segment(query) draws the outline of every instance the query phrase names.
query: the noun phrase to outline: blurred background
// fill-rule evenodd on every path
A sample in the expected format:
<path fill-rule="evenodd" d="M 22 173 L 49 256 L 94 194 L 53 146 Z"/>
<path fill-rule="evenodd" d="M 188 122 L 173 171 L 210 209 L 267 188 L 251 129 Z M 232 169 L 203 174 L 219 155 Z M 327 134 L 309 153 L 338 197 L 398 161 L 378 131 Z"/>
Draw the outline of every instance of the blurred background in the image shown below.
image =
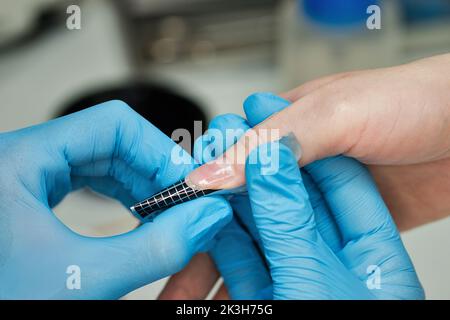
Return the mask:
<path fill-rule="evenodd" d="M 0 0 L 0 132 L 31 125 L 111 99 L 123 99 L 169 135 L 173 129 L 182 127 L 192 130 L 194 120 L 206 121 L 216 115 L 230 112 L 242 114 L 242 100 L 255 91 L 281 91 L 326 74 L 356 69 L 389 66 L 441 53 L 450 52 L 450 0 L 219 0 Z M 450 218 L 402 234 L 429 299 L 450 299 L 450 251 Z M 116 203 L 86 191 L 81 191 L 70 195 L 56 210 L 61 220 L 74 230 L 84 235 L 103 236 L 125 232 L 138 225 L 127 210 Z M 162 280 L 127 295 L 125 299 L 154 299 L 166 280 Z M 381 8 L 381 30 L 370 30 L 366 27 L 367 7 L 377 3 Z M 81 7 L 81 30 L 69 30 L 66 25 L 67 9 L 72 3 Z"/>

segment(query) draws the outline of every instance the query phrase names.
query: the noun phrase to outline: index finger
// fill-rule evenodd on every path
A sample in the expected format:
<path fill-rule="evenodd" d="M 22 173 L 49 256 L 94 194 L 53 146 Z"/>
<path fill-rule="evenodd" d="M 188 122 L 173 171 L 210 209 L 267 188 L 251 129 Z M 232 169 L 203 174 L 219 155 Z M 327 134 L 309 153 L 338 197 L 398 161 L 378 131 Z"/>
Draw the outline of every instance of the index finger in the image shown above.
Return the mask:
<path fill-rule="evenodd" d="M 118 175 L 120 170 L 115 170 L 114 164 L 117 159 L 138 173 L 142 177 L 152 181 L 155 190 L 171 184 L 183 177 L 193 168 L 193 161 L 185 151 L 157 128 L 121 101 L 110 101 L 58 119 L 30 128 L 33 132 L 34 144 L 42 146 L 57 160 L 49 165 L 48 170 L 59 170 L 64 167 L 67 171 L 74 167 L 81 167 L 94 162 L 111 161 L 111 165 L 108 171 L 111 175 Z M 133 188 L 130 184 L 127 188 Z"/>
<path fill-rule="evenodd" d="M 344 242 L 356 241 L 365 236 L 374 234 L 397 235 L 397 230 L 389 212 L 369 172 L 364 165 L 353 159 L 340 156 L 317 161 L 305 167 L 322 192 L 338 226 Z"/>

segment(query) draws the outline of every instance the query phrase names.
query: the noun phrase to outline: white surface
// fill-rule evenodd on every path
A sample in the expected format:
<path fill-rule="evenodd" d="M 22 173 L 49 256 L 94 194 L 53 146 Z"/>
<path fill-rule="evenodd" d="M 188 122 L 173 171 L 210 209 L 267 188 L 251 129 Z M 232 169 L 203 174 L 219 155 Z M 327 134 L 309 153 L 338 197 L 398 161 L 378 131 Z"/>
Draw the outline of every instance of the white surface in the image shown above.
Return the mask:
<path fill-rule="evenodd" d="M 119 38 L 114 17 L 102 1 L 86 1 L 90 8 L 83 8 L 83 29 L 79 31 L 66 31 L 62 25 L 59 32 L 48 37 L 37 46 L 6 56 L 0 56 L 0 131 L 6 131 L 44 121 L 50 118 L 56 112 L 56 108 L 78 91 L 125 79 L 130 73 Z M 210 107 L 209 114 L 213 115 L 229 112 L 241 112 L 241 105 L 244 98 L 253 91 L 275 90 L 279 88 L 277 71 L 270 64 L 270 57 L 262 56 L 256 59 L 249 53 L 248 57 L 244 54 L 229 57 L 200 65 L 191 65 L 187 64 L 161 68 L 156 73 L 158 77 L 177 86 Z M 450 299 L 450 273 L 450 257 L 448 249 L 450 242 L 450 219 L 446 219 L 409 232 L 403 235 L 407 249 L 410 253 L 426 291 L 428 298 L 441 299 Z M 116 203 L 84 192 L 78 192 L 69 196 L 56 210 L 63 221 L 80 233 L 91 235 L 110 235 L 132 229 L 136 223 L 126 210 Z M 151 299 L 156 297 L 165 280 L 163 280 L 130 294 L 127 298 Z"/>
<path fill-rule="evenodd" d="M 450 254 L 449 250 L 450 238 L 450 217 L 446 219 L 432 223 L 402 234 L 402 236 L 405 246 L 409 253 L 414 264 L 425 291 L 427 299 L 450 299 L 450 278 L 449 274 L 450 266 Z"/>

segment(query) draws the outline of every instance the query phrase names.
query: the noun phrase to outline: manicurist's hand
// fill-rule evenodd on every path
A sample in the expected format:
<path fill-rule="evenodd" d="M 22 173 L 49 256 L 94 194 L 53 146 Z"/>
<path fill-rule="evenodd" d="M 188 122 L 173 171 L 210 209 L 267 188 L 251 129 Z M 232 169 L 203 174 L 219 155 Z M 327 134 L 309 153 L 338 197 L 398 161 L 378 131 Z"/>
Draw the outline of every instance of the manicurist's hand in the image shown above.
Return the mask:
<path fill-rule="evenodd" d="M 231 220 L 231 211 L 228 204 L 222 199 L 211 197 L 200 199 L 168 209 L 152 223 L 145 224 L 125 234 L 104 238 L 92 238 L 76 234 L 61 223 L 51 211 L 67 194 L 76 189 L 86 187 L 118 200 L 127 206 L 150 195 L 185 176 L 194 166 L 173 164 L 170 156 L 173 148 L 179 148 L 175 143 L 122 102 L 112 101 L 83 111 L 39 125 L 17 131 L 0 134 L 0 298 L 11 299 L 83 298 L 87 299 L 118 298 L 139 287 L 181 270 L 195 252 L 208 250 L 212 244 L 212 240 L 219 230 Z M 67 286 L 68 278 L 73 270 L 80 271 L 80 288 Z"/>
<path fill-rule="evenodd" d="M 249 199 L 245 194 L 235 194 L 230 200 L 234 215 L 233 220 L 219 232 L 215 239 L 214 244 L 208 254 L 202 253 L 195 256 L 183 270 L 170 278 L 159 298 L 164 299 L 204 299 L 209 295 L 219 278 L 223 277 L 225 285 L 222 285 L 213 298 L 218 299 L 226 299 L 230 297 L 234 299 L 270 299 L 272 295 L 272 283 L 263 258 L 260 253 L 262 248 L 253 219 Z M 210 122 L 207 132 L 201 137 L 197 139 L 194 148 L 194 156 L 197 162 L 201 164 L 210 161 L 220 154 L 235 141 L 226 137 L 226 131 L 230 129 L 237 138 L 251 128 L 246 119 L 234 114 L 226 114 L 215 118 Z M 279 98 L 278 104 L 285 105 L 285 100 Z M 245 102 L 252 103 L 252 98 Z M 274 101 L 269 98 L 272 106 Z"/>
<path fill-rule="evenodd" d="M 317 161 L 305 168 L 323 196 L 328 209 L 320 213 L 328 215 L 329 224 L 325 233 L 322 225 L 324 217 L 318 218 L 314 205 L 317 200 L 311 199 L 303 181 L 297 162 L 289 148 L 280 144 L 278 148 L 268 149 L 261 146 L 251 152 L 257 155 L 250 159 L 259 159 L 255 164 L 247 161 L 246 170 L 247 185 L 252 211 L 256 227 L 259 233 L 273 283 L 273 299 L 422 299 L 424 295 L 409 257 L 404 248 L 398 232 L 389 212 L 376 188 L 375 184 L 365 167 L 353 159 L 340 156 Z M 260 174 L 270 160 L 280 165 L 273 175 Z"/>

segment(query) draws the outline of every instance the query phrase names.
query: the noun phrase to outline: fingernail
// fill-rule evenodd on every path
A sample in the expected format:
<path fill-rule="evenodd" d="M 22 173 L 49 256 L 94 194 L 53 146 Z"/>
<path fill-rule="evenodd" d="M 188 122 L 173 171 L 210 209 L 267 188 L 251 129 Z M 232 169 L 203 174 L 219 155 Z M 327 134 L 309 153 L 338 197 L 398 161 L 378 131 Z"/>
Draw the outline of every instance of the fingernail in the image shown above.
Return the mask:
<path fill-rule="evenodd" d="M 279 139 L 280 143 L 286 146 L 290 149 L 294 156 L 298 162 L 301 158 L 303 152 L 300 144 L 295 135 L 291 132 Z"/>
<path fill-rule="evenodd" d="M 237 174 L 237 166 L 234 164 L 227 163 L 223 161 L 213 161 L 197 168 L 188 175 L 185 180 L 188 185 L 195 190 L 218 189 L 225 189 L 238 187 L 246 182 L 241 175 Z"/>
<path fill-rule="evenodd" d="M 245 185 L 245 164 L 240 165 L 238 161 L 227 161 L 227 159 L 223 157 L 219 157 L 219 158 L 211 162 L 205 164 L 192 171 L 185 179 L 186 184 L 194 190 L 204 190 L 211 189 L 215 190 L 226 189 L 233 189 Z M 302 154 L 301 146 L 293 133 L 290 133 L 278 140 L 281 144 L 285 145 L 291 150 L 297 161 L 299 160 Z M 233 155 L 228 158 L 233 159 Z M 248 150 L 252 151 L 253 147 Z M 254 143 L 254 147 L 258 146 Z"/>

